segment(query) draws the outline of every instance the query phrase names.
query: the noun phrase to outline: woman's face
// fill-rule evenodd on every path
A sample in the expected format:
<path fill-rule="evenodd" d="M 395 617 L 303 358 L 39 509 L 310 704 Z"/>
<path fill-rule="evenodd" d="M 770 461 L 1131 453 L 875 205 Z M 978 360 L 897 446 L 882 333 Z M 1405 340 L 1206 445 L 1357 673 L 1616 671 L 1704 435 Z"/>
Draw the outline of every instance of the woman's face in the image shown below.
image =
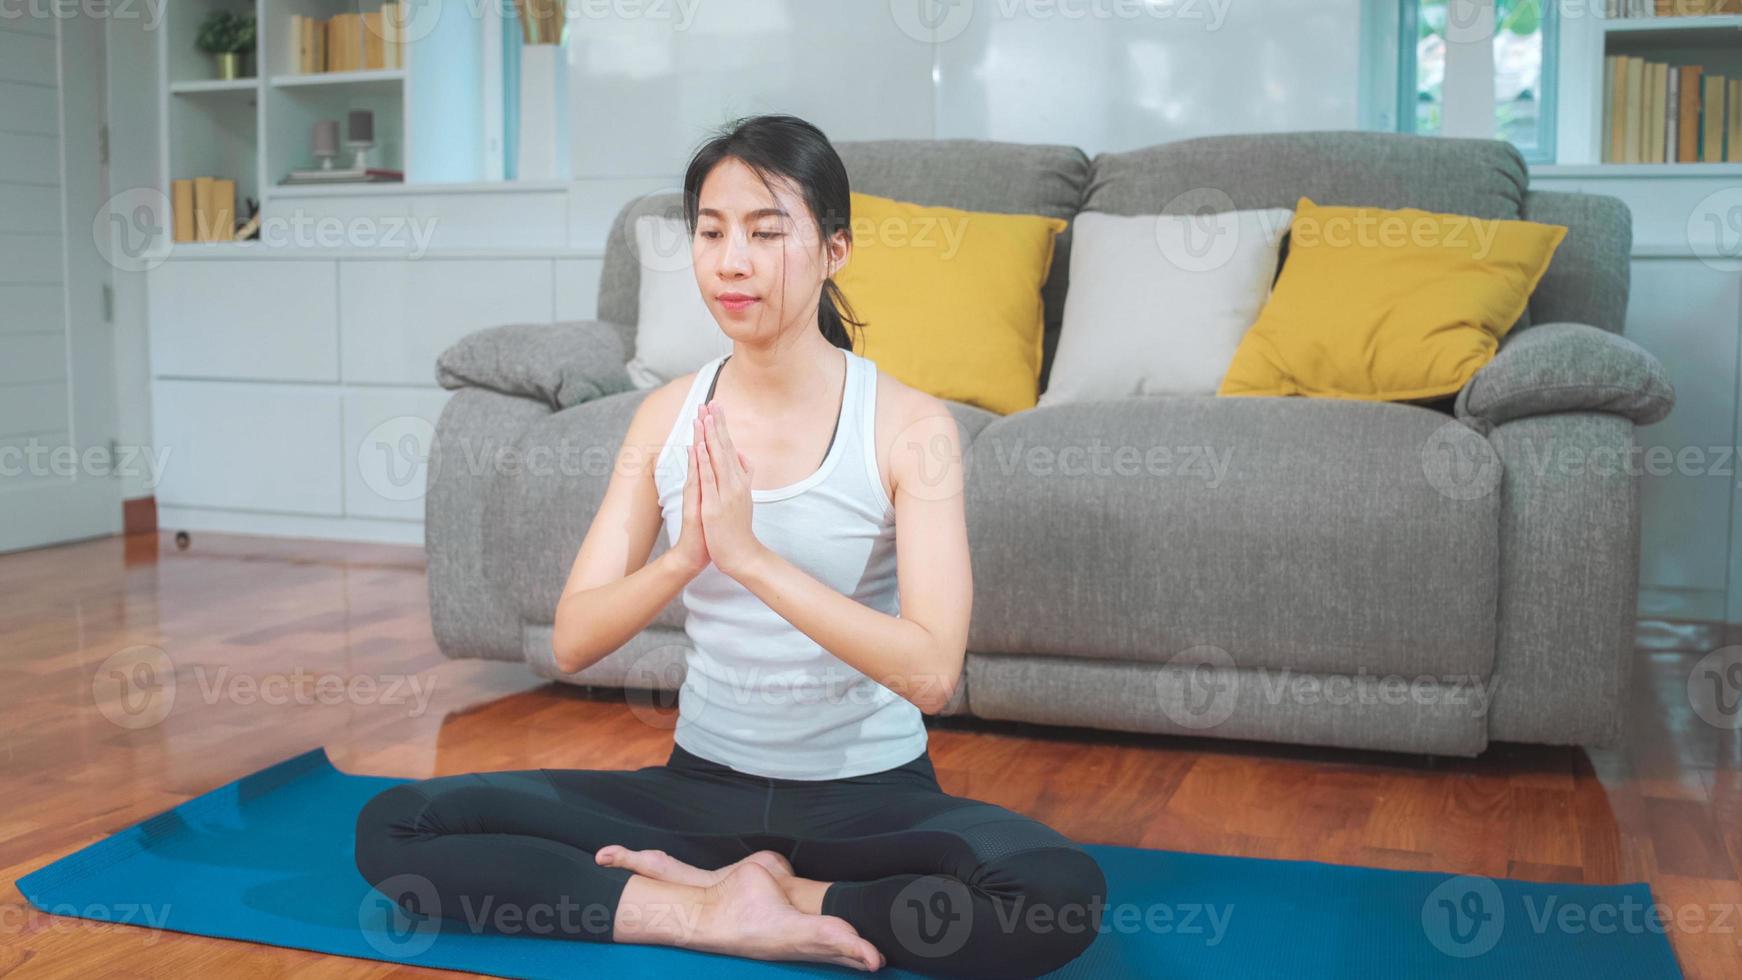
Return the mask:
<path fill-rule="evenodd" d="M 845 232 L 836 232 L 826 255 L 820 245 L 818 225 L 800 194 L 784 179 L 772 176 L 773 198 L 760 177 L 740 160 L 727 157 L 706 176 L 699 191 L 697 227 L 691 243 L 694 270 L 702 296 L 721 329 L 734 340 L 770 339 L 790 328 L 814 325 L 823 280 L 843 267 L 849 248 Z"/>

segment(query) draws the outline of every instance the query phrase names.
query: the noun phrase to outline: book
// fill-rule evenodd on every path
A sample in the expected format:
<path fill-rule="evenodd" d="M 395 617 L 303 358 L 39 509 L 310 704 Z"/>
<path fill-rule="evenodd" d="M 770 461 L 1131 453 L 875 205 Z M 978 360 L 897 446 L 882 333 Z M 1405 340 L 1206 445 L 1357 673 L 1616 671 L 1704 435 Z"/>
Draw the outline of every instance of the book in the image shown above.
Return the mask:
<path fill-rule="evenodd" d="M 1742 80 L 1731 80 L 1727 83 L 1729 88 L 1728 107 L 1728 123 L 1726 127 L 1726 144 L 1725 161 L 1730 162 L 1742 162 Z"/>
<path fill-rule="evenodd" d="M 234 241 L 235 223 L 235 183 L 234 179 L 214 178 L 212 186 L 212 200 L 213 206 L 211 223 L 212 241 Z"/>
<path fill-rule="evenodd" d="M 1644 78 L 1645 74 L 1644 59 L 1638 56 L 1627 56 L 1627 80 L 1623 145 L 1624 149 L 1623 163 L 1641 163 L 1643 159 L 1640 151 L 1642 134 L 1645 91 Z"/>
<path fill-rule="evenodd" d="M 198 240 L 194 218 L 194 188 L 192 179 L 172 179 L 172 210 L 173 214 L 172 237 L 173 242 L 188 242 Z"/>
<path fill-rule="evenodd" d="M 1666 97 L 1666 140 L 1664 162 L 1675 162 L 1677 158 L 1679 141 L 1680 73 L 1676 66 L 1670 66 L 1667 75 L 1668 89 Z"/>
<path fill-rule="evenodd" d="M 1624 141 L 1625 121 L 1627 60 L 1625 56 L 1615 55 L 1610 57 L 1614 64 L 1611 83 L 1606 92 L 1607 110 L 1609 121 L 1606 133 L 1608 146 L 1607 162 L 1626 163 Z"/>
<path fill-rule="evenodd" d="M 292 71 L 303 73 L 307 71 L 306 33 L 303 22 L 306 18 L 302 15 L 292 14 L 287 25 L 287 37 L 288 43 L 286 64 L 290 66 Z"/>
<path fill-rule="evenodd" d="M 215 201 L 213 195 L 213 178 L 206 176 L 193 177 L 194 191 L 194 213 L 196 233 L 195 241 L 214 241 L 212 230 Z"/>
<path fill-rule="evenodd" d="M 1680 78 L 1680 103 L 1678 107 L 1678 122 L 1679 140 L 1675 162 L 1696 162 L 1699 155 L 1699 106 L 1701 95 L 1701 81 L 1702 67 L 1698 65 L 1679 66 Z"/>
<path fill-rule="evenodd" d="M 1726 116 L 1724 106 L 1727 90 L 1724 76 L 1708 72 L 1704 77 L 1701 123 L 1702 145 L 1700 159 L 1705 162 L 1723 161 L 1724 151 L 1723 141 Z"/>
<path fill-rule="evenodd" d="M 393 0 L 382 5 L 382 17 L 386 68 L 405 68 L 403 45 L 404 27 L 406 15 L 404 2 L 400 0 Z"/>
<path fill-rule="evenodd" d="M 1651 91 L 1649 102 L 1650 111 L 1646 129 L 1648 139 L 1644 155 L 1645 162 L 1665 162 L 1665 133 L 1667 113 L 1667 82 L 1669 65 L 1665 63 L 1651 63 L 1649 77 Z"/>
<path fill-rule="evenodd" d="M 383 46 L 383 17 L 379 11 L 361 13 L 363 25 L 363 67 L 367 69 L 381 69 L 386 67 Z"/>

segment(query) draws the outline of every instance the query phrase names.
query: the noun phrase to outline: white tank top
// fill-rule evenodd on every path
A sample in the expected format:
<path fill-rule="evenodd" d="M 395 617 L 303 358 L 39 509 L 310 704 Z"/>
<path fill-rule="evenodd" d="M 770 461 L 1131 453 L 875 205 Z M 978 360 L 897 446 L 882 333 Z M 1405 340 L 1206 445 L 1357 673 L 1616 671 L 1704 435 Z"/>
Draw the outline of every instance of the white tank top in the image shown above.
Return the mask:
<path fill-rule="evenodd" d="M 686 751 L 749 774 L 803 780 L 844 778 L 899 767 L 927 749 L 927 733 L 919 707 L 832 655 L 711 563 L 684 588 L 685 630 L 691 642 L 674 739 Z M 899 616 L 894 509 L 878 473 L 874 439 L 876 365 L 848 349 L 839 348 L 846 361 L 846 378 L 836 431 L 820 467 L 807 477 L 778 489 L 752 489 L 752 529 L 764 545 L 838 592 L 881 612 Z M 699 369 L 656 466 L 655 479 L 669 542 L 681 537 L 683 496 L 694 418 L 728 355 L 720 355 Z"/>

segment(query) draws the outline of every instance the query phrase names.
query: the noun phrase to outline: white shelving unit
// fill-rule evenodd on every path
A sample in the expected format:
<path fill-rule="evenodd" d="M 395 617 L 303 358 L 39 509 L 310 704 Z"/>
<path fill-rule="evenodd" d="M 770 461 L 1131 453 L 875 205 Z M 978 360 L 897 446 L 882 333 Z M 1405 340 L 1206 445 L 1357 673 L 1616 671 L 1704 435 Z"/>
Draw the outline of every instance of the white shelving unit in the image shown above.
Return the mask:
<path fill-rule="evenodd" d="M 423 129 L 414 140 L 410 121 L 420 87 L 438 93 L 451 83 L 438 75 L 444 66 L 460 71 L 476 71 L 479 51 L 497 32 L 454 7 L 437 30 L 407 39 L 404 48 L 404 67 L 304 74 L 294 72 L 289 25 L 294 14 L 324 19 L 336 14 L 379 10 L 381 0 L 172 0 L 159 38 L 162 193 L 169 195 L 173 179 L 209 175 L 235 179 L 238 221 L 247 213 L 246 198 L 256 199 L 265 210 L 275 197 L 298 198 L 303 187 L 281 187 L 279 183 L 291 169 L 317 165 L 309 151 L 314 123 L 333 118 L 343 127 L 349 110 L 366 109 L 373 113 L 375 142 L 367 155 L 371 166 L 405 170 L 408 184 L 455 179 L 455 159 L 464 180 L 469 160 L 477 160 L 480 176 L 485 132 L 466 113 L 425 112 Z M 254 14 L 257 26 L 256 51 L 243 62 L 253 76 L 231 80 L 217 79 L 214 59 L 192 44 L 200 22 L 213 9 Z M 338 166 L 349 165 L 350 155 L 342 145 Z M 432 109 L 440 98 L 429 96 Z"/>
<path fill-rule="evenodd" d="M 1557 164 L 1577 166 L 1588 165 L 1640 177 L 1673 176 L 1742 176 L 1742 163 L 1720 162 L 1622 164 L 1603 163 L 1601 149 L 1604 88 L 1604 58 L 1609 55 L 1632 55 L 1672 64 L 1699 64 L 1728 78 L 1742 79 L 1742 13 L 1709 16 L 1610 18 L 1591 16 L 1564 19 L 1561 29 L 1562 139 Z"/>

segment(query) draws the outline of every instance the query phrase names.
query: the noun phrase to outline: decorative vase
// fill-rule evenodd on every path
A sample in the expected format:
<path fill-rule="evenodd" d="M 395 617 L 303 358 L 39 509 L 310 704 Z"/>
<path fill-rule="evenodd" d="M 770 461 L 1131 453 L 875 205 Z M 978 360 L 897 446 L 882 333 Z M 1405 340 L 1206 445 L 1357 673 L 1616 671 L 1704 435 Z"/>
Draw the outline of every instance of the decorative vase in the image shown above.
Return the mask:
<path fill-rule="evenodd" d="M 222 80 L 233 80 L 240 77 L 241 54 L 237 52 L 223 52 L 215 54 L 218 78 Z"/>
<path fill-rule="evenodd" d="M 559 43 L 529 43 L 521 47 L 516 155 L 518 180 L 546 180 L 567 179 L 570 175 L 570 151 L 568 135 L 566 46 Z"/>

